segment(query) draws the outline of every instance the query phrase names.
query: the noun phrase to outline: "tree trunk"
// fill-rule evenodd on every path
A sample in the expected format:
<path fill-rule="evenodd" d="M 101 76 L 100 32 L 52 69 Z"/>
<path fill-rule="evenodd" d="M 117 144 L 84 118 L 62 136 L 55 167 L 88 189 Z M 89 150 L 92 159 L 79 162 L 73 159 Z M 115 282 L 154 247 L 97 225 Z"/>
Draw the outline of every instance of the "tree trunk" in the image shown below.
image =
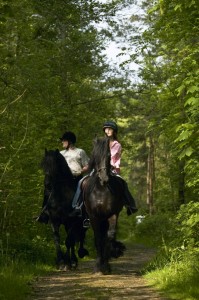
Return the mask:
<path fill-rule="evenodd" d="M 154 143 L 152 138 L 150 135 L 149 139 L 148 150 L 147 167 L 147 204 L 149 208 L 149 214 L 152 215 L 154 210 L 153 195 L 154 181 L 155 177 L 154 172 Z"/>
<path fill-rule="evenodd" d="M 179 185 L 178 190 L 178 202 L 180 208 L 180 205 L 185 204 L 185 175 L 184 168 L 185 164 L 184 160 L 183 160 L 179 162 L 179 172 L 178 187 Z"/>

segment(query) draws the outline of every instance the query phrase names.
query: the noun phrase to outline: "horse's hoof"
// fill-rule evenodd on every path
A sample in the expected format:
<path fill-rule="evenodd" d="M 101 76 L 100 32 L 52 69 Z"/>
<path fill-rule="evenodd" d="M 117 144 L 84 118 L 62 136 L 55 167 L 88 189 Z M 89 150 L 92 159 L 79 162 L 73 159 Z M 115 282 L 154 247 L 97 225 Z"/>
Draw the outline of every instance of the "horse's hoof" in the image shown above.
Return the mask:
<path fill-rule="evenodd" d="M 100 271 L 95 271 L 92 273 L 94 274 L 92 275 L 97 277 L 98 276 L 102 276 L 104 274 Z"/>
<path fill-rule="evenodd" d="M 71 267 L 67 266 L 64 266 L 63 270 L 61 270 L 66 272 L 71 270 Z"/>
<path fill-rule="evenodd" d="M 65 272 L 70 271 L 70 267 L 65 265 L 62 265 L 58 267 L 59 272 L 60 271 L 64 271 Z"/>
<path fill-rule="evenodd" d="M 71 269 L 76 270 L 78 265 L 76 264 L 78 263 L 72 263 L 71 265 Z"/>
<path fill-rule="evenodd" d="M 78 250 L 78 254 L 79 258 L 84 258 L 85 256 L 89 256 L 89 253 L 87 249 L 83 248 Z"/>
<path fill-rule="evenodd" d="M 106 270 L 102 272 L 104 276 L 105 275 L 110 275 L 111 274 L 111 270 Z"/>

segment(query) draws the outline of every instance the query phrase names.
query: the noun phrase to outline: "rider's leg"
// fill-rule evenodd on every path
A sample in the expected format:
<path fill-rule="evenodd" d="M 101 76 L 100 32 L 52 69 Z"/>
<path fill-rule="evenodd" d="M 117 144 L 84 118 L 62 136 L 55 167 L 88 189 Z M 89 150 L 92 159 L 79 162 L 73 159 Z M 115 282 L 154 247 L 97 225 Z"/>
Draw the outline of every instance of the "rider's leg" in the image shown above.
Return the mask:
<path fill-rule="evenodd" d="M 78 183 L 76 191 L 72 201 L 72 208 L 74 208 L 75 210 L 75 208 L 80 206 L 82 202 L 82 199 L 79 198 L 81 198 L 80 196 L 82 191 L 81 188 L 82 183 L 85 178 L 84 176 Z"/>
<path fill-rule="evenodd" d="M 84 206 L 83 205 L 82 188 L 82 184 L 85 178 L 86 178 L 90 175 L 86 175 L 79 181 L 76 192 L 73 199 L 72 204 L 72 208 L 74 209 L 70 214 L 71 217 L 76 216 L 83 217 L 83 227 L 85 228 L 89 228 L 90 226 L 90 221 Z"/>
<path fill-rule="evenodd" d="M 127 208 L 127 215 L 130 215 L 137 212 L 138 210 L 136 206 L 135 200 L 131 194 L 128 188 L 128 186 L 126 182 L 124 180 L 124 191 L 125 201 L 125 205 Z"/>
<path fill-rule="evenodd" d="M 73 210 L 70 214 L 70 216 L 82 216 L 82 208 L 83 204 L 82 191 L 82 184 L 85 178 L 89 176 L 90 175 L 87 175 L 83 177 L 78 183 L 76 191 L 72 201 L 72 206 Z"/>
<path fill-rule="evenodd" d="M 129 190 L 128 186 L 126 182 L 120 175 L 116 175 L 117 181 L 118 179 L 121 184 L 123 188 L 124 198 L 124 205 L 126 206 L 127 210 L 127 215 L 130 215 L 137 212 L 138 210 L 136 206 L 135 200 L 131 194 Z"/>

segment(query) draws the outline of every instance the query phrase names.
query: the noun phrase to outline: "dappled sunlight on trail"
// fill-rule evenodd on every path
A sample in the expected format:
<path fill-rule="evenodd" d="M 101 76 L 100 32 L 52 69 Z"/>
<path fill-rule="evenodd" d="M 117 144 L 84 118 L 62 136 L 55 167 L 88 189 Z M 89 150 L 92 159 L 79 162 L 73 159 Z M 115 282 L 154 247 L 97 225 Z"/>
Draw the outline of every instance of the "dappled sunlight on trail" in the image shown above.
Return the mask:
<path fill-rule="evenodd" d="M 31 300 L 45 300 L 84 299 L 126 299 L 145 300 L 143 299 L 158 300 L 166 300 L 166 298 L 160 296 L 160 294 L 154 291 L 141 276 L 140 272 L 144 265 L 153 257 L 154 253 L 153 251 L 139 245 L 128 247 L 123 257 L 111 261 L 112 275 L 101 275 L 92 273 L 95 261 L 93 260 L 88 261 L 80 260 L 78 270 L 74 271 L 61 272 L 59 271 L 52 273 L 45 277 L 40 278 L 35 284 L 33 288 L 33 294 Z"/>

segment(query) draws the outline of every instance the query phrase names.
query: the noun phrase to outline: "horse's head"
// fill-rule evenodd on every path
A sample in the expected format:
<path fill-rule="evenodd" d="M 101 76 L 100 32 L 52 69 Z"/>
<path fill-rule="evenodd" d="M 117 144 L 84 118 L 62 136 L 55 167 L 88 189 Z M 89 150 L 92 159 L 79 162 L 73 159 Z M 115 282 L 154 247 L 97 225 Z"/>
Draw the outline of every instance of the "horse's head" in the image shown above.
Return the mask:
<path fill-rule="evenodd" d="M 54 151 L 55 150 L 49 150 L 45 149 L 45 154 L 41 162 L 41 167 L 46 175 L 51 176 L 49 177 L 54 177 L 58 171 L 57 168 L 57 161 L 58 149 Z"/>
<path fill-rule="evenodd" d="M 61 155 L 58 149 L 54 150 L 49 150 L 45 149 L 45 154 L 42 160 L 41 165 L 45 175 L 53 179 L 54 177 L 54 179 L 62 177 L 63 179 L 67 176 L 70 180 L 73 178 L 71 171 L 65 159 L 62 154 Z"/>
<path fill-rule="evenodd" d="M 108 181 L 110 172 L 111 165 L 110 164 L 110 152 L 109 139 L 105 137 L 103 138 L 96 138 L 94 141 L 94 145 L 92 154 L 90 162 L 90 168 L 95 170 L 95 171 L 99 178 L 102 185 Z"/>

